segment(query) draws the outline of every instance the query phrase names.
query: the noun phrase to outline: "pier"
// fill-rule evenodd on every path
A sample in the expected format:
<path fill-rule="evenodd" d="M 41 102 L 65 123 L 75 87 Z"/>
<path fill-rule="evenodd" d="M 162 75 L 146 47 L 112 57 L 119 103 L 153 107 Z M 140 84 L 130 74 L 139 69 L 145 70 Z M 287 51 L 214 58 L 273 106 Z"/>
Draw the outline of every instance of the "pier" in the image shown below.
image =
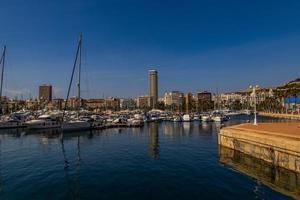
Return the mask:
<path fill-rule="evenodd" d="M 227 147 L 241 152 L 250 155 L 254 157 L 265 161 L 272 164 L 272 165 L 281 167 L 295 172 L 300 173 L 300 130 L 299 123 L 295 122 L 289 123 L 261 123 L 257 126 L 250 124 L 242 124 L 224 128 L 221 129 L 218 140 L 219 145 Z"/>

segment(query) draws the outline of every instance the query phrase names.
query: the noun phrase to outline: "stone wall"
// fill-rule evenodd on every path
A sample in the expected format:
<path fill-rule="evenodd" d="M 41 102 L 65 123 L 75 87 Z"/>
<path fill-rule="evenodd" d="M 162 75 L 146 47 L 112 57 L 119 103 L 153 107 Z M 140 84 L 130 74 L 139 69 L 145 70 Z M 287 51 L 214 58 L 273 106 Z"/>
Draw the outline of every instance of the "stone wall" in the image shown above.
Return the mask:
<path fill-rule="evenodd" d="M 220 145 L 219 150 L 219 159 L 220 163 L 233 168 L 238 171 L 257 180 L 267 186 L 278 192 L 282 193 L 295 199 L 300 199 L 300 174 L 289 170 L 284 169 L 280 167 L 277 167 L 268 162 L 266 162 L 260 159 L 255 158 L 251 156 Z"/>
<path fill-rule="evenodd" d="M 270 163 L 274 165 L 300 173 L 300 140 L 294 138 L 284 137 L 276 135 L 258 133 L 245 130 L 239 130 L 232 128 L 228 127 L 228 128 L 221 129 L 219 136 L 219 144 L 226 147 L 239 151 L 252 156 Z"/>

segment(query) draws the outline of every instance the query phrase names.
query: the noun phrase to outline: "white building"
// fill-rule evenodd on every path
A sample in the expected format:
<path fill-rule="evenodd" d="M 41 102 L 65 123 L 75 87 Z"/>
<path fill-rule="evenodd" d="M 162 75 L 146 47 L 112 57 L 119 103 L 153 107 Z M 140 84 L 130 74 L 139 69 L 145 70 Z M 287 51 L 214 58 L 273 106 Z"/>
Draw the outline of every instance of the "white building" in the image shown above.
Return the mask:
<path fill-rule="evenodd" d="M 175 105 L 178 106 L 182 106 L 184 101 L 184 94 L 182 92 L 176 91 L 172 91 L 170 92 L 166 92 L 164 95 L 164 104 L 167 106 Z"/>

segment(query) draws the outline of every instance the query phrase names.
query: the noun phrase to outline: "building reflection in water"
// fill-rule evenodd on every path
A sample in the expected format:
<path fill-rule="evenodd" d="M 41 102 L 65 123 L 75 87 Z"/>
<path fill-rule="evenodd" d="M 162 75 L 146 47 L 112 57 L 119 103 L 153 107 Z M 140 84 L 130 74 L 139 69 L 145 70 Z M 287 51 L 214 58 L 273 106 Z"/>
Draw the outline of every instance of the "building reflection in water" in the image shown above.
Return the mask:
<path fill-rule="evenodd" d="M 174 122 L 166 122 L 163 127 L 163 133 L 168 136 L 172 137 L 176 138 L 174 137 L 179 137 L 183 135 L 184 133 L 183 127 L 182 123 L 176 122 L 172 123 Z"/>
<path fill-rule="evenodd" d="M 63 156 L 64 162 L 64 173 L 68 188 L 70 194 L 72 195 L 73 199 L 80 199 L 80 172 L 81 164 L 80 145 L 80 135 L 77 136 L 77 148 L 76 161 L 75 166 L 72 166 L 72 163 L 68 160 L 64 142 L 64 134 L 61 134 L 61 148 Z M 70 171 L 72 172 L 70 176 Z M 71 168 L 73 167 L 74 169 Z M 73 176 L 74 178 L 71 177 Z"/>
<path fill-rule="evenodd" d="M 159 153 L 159 138 L 158 127 L 158 123 L 154 122 L 149 124 L 149 153 L 150 157 L 154 158 L 158 157 Z"/>
<path fill-rule="evenodd" d="M 16 138 L 24 136 L 26 134 L 25 130 L 27 129 L 2 129 L 0 130 L 0 134 L 1 136 L 5 136 L 9 135 L 10 137 L 14 137 Z"/>
<path fill-rule="evenodd" d="M 185 135 L 190 135 L 192 131 L 193 126 L 192 128 L 193 124 L 194 123 L 188 122 L 182 122 L 183 126 L 182 124 L 183 128 L 183 130 Z"/>
<path fill-rule="evenodd" d="M 214 123 L 208 122 L 201 122 L 199 125 L 199 132 L 204 133 L 212 134 L 213 130 L 212 124 Z"/>
<path fill-rule="evenodd" d="M 291 197 L 296 199 L 300 199 L 300 174 L 287 170 L 282 168 L 276 167 L 264 161 L 245 154 L 219 145 L 219 159 L 220 163 L 227 165 L 240 172 L 257 180 L 258 184 L 254 189 L 254 193 L 258 195 L 263 192 L 257 190 L 261 190 L 260 183 L 264 184 L 274 190 Z"/>

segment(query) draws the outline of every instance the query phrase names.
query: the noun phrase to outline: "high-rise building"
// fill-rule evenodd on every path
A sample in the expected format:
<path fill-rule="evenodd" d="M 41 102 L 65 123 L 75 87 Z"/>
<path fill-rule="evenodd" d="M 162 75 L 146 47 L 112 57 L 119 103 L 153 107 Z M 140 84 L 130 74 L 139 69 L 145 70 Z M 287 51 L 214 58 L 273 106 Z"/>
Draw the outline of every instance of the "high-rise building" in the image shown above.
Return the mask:
<path fill-rule="evenodd" d="M 44 84 L 44 85 L 39 86 L 39 100 L 43 102 L 51 102 L 52 100 L 52 85 L 48 85 Z"/>
<path fill-rule="evenodd" d="M 149 97 L 151 98 L 150 105 L 148 105 L 152 108 L 156 108 L 157 107 L 158 95 L 158 84 L 157 71 L 155 70 L 149 70 Z"/>

